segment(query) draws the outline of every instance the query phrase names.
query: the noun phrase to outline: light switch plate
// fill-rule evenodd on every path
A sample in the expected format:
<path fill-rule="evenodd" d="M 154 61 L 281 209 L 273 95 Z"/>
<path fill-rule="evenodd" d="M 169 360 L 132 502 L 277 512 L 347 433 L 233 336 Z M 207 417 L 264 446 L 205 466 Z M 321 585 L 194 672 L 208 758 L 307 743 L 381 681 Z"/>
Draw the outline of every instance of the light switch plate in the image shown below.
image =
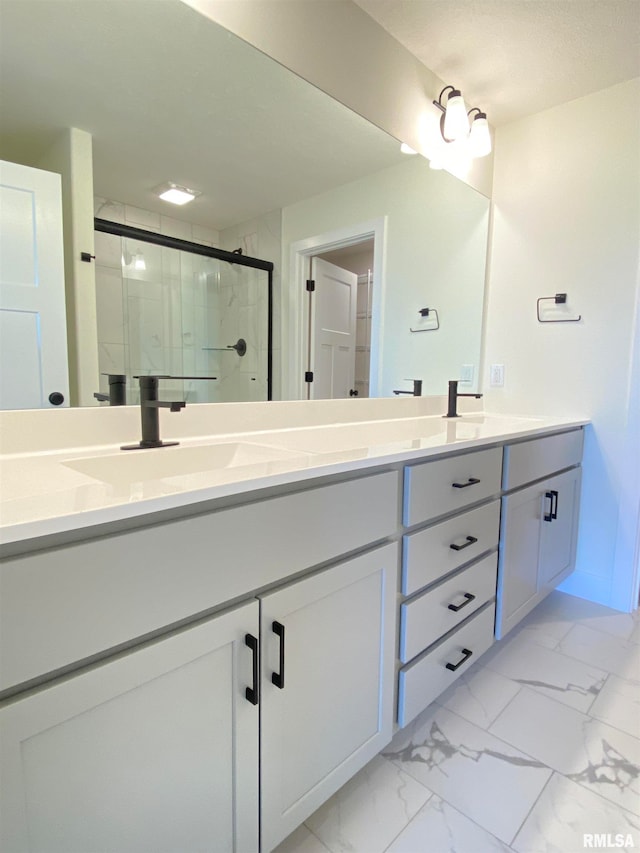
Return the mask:
<path fill-rule="evenodd" d="M 492 364 L 490 367 L 490 387 L 504 387 L 504 371 L 505 369 L 503 364 Z"/>
<path fill-rule="evenodd" d="M 459 382 L 465 384 L 472 384 L 474 380 L 474 364 L 463 364 L 461 367 Z"/>

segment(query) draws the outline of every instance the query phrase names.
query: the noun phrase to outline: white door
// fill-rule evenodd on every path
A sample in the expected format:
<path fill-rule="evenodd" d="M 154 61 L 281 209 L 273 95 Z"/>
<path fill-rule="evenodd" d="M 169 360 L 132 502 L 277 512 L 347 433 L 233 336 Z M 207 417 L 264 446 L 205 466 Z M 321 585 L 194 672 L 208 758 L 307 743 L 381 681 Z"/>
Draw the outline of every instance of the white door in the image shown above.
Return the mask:
<path fill-rule="evenodd" d="M 262 597 L 261 624 L 263 678 L 261 704 L 261 850 L 270 851 L 381 750 L 391 739 L 393 720 L 397 569 L 398 557 L 396 544 L 390 544 Z"/>
<path fill-rule="evenodd" d="M 313 380 L 309 386 L 311 399 L 329 399 L 350 397 L 350 391 L 354 390 L 357 288 L 357 275 L 319 258 L 312 258 L 312 276 L 316 289 L 311 293 L 310 351 L 310 370 L 313 374 Z"/>
<path fill-rule="evenodd" d="M 134 851 L 138 853 L 205 853 L 258 853 L 258 704 L 248 693 L 257 682 L 258 601 L 253 602 L 43 689 L 0 709 L 0 792 L 1 798 L 0 849 L 7 852 L 87 853 L 91 851 Z M 255 641 L 255 651 L 246 640 Z"/>
<path fill-rule="evenodd" d="M 0 409 L 28 409 L 69 405 L 61 192 L 61 175 L 0 160 Z"/>

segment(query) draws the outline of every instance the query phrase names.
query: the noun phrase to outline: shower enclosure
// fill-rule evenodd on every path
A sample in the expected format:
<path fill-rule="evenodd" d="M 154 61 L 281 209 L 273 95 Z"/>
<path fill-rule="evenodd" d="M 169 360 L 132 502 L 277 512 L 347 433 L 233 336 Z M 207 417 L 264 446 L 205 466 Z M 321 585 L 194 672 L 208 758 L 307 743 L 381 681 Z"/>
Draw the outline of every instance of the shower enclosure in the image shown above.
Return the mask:
<path fill-rule="evenodd" d="M 206 402 L 260 401 L 272 399 L 272 263 L 97 218 L 94 228 L 103 235 L 96 247 L 97 318 L 99 343 L 100 391 L 107 389 L 107 374 L 125 374 L 127 378 L 127 403 L 139 402 L 137 375 L 161 375 L 161 399 Z"/>

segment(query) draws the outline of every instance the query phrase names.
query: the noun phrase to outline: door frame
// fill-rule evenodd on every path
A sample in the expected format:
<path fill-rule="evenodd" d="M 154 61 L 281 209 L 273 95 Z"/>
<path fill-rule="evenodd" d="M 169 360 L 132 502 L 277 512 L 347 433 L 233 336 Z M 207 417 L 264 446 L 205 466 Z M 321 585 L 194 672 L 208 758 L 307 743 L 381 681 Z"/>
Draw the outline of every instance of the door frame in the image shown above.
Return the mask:
<path fill-rule="evenodd" d="M 374 258 L 372 284 L 371 349 L 369 387 L 370 397 L 378 394 L 382 365 L 382 335 L 384 323 L 384 295 L 387 216 L 351 225 L 293 242 L 290 247 L 289 270 L 290 289 L 287 294 L 289 305 L 288 316 L 289 320 L 284 349 L 289 355 L 288 375 L 282 385 L 288 390 L 287 399 L 296 400 L 306 399 L 306 388 L 304 374 L 308 349 L 308 301 L 305 297 L 310 258 L 330 251 L 355 245 L 366 240 L 374 239 Z"/>

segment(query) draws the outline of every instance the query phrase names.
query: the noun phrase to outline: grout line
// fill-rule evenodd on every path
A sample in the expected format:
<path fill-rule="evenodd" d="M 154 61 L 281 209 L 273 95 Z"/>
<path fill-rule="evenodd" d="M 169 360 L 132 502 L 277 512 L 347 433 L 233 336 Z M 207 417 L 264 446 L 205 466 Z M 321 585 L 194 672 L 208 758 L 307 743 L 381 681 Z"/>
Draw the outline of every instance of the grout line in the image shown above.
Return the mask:
<path fill-rule="evenodd" d="M 511 847 L 515 841 L 518 835 L 529 818 L 539 800 L 556 773 L 557 772 L 550 767 L 551 773 L 527 813 L 517 830 L 509 842 L 509 846 Z"/>
<path fill-rule="evenodd" d="M 394 837 L 387 847 L 385 847 L 383 853 L 386 853 L 392 845 L 396 842 L 399 837 L 414 821 L 432 799 L 435 793 L 423 785 L 429 792 L 429 796 L 425 802 L 416 813 Z M 365 851 L 361 852 L 365 853 Z"/>
<path fill-rule="evenodd" d="M 603 796 L 595 786 L 591 787 L 582 783 L 569 778 L 564 774 L 554 770 L 555 774 L 563 778 L 569 782 L 572 782 L 584 790 L 588 791 L 596 795 L 603 805 L 620 812 L 624 815 L 628 815 L 631 822 L 635 824 L 640 818 L 639 814 Z"/>
<path fill-rule="evenodd" d="M 524 688 L 511 678 L 503 675 L 504 678 L 517 685 L 518 688 L 516 693 L 512 696 L 488 726 L 485 731 L 495 737 L 499 737 L 490 731 L 491 726 L 493 726 L 520 694 Z M 518 747 L 514 747 L 514 744 L 509 744 L 514 748 L 518 749 Z M 497 739 L 503 740 L 501 737 Z M 503 742 L 508 743 L 508 740 Z"/>
<path fill-rule="evenodd" d="M 604 690 L 607 684 L 612 676 L 612 673 L 607 673 L 607 674 L 598 693 L 594 695 L 592 700 L 588 707 L 584 713 L 591 717 L 594 716 L 590 713 L 593 706 Z M 599 719 L 596 716 L 595 719 Z"/>

